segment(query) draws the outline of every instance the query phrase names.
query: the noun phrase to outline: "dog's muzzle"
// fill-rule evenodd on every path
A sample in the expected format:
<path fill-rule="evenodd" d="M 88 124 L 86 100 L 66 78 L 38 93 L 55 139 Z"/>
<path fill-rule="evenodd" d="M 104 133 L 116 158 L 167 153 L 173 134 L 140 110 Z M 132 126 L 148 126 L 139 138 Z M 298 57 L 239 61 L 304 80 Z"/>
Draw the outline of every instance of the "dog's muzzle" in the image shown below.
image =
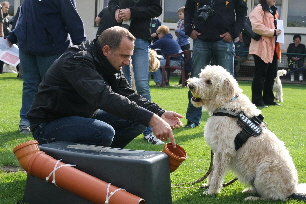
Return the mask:
<path fill-rule="evenodd" d="M 189 84 L 187 85 L 193 96 L 191 99 L 192 101 L 196 102 L 200 102 L 201 100 L 201 98 L 195 97 L 194 94 L 193 89 L 194 91 L 195 87 L 193 84 Z"/>

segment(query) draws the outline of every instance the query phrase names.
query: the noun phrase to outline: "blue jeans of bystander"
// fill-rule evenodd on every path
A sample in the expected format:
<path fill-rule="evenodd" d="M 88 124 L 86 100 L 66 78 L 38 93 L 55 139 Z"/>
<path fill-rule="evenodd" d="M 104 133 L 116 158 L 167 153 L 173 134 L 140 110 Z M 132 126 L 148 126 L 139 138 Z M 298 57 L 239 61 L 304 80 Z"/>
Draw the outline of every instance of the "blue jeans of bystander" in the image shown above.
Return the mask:
<path fill-rule="evenodd" d="M 148 52 L 149 46 L 149 42 L 146 40 L 137 38 L 134 44 L 135 44 L 134 50 L 132 58 L 132 63 L 134 71 L 134 76 L 137 93 L 147 99 L 151 101 L 150 89 L 148 81 L 149 81 L 149 50 Z M 131 85 L 131 80 L 130 66 L 124 66 L 122 69 L 124 75 L 130 84 Z M 153 132 L 152 131 L 151 127 L 147 127 L 144 132 L 144 136 L 149 134 Z"/>
<path fill-rule="evenodd" d="M 227 42 L 223 40 L 211 42 L 205 41 L 196 38 L 193 42 L 193 53 L 192 58 L 193 64 L 192 66 L 191 77 L 198 77 L 201 70 L 205 68 L 206 65 L 213 64 L 222 66 L 226 69 L 233 75 L 234 71 L 234 61 L 235 47 L 233 42 Z M 186 116 L 186 120 L 193 122 L 197 125 L 199 125 L 201 119 L 202 113 L 202 108 L 197 108 L 193 106 L 190 102 L 192 95 L 190 91 L 188 93 L 188 102 L 189 100 Z"/>
<path fill-rule="evenodd" d="M 20 111 L 20 120 L 21 118 L 20 125 L 23 126 L 29 126 L 29 122 L 28 119 L 27 114 L 31 107 L 34 97 L 34 96 L 38 89 L 38 86 L 42 80 L 44 75 L 52 64 L 60 55 L 48 56 L 40 56 L 29 54 L 21 50 L 19 50 L 20 63 L 22 68 L 23 76 L 23 82 L 22 101 L 22 105 Z"/>

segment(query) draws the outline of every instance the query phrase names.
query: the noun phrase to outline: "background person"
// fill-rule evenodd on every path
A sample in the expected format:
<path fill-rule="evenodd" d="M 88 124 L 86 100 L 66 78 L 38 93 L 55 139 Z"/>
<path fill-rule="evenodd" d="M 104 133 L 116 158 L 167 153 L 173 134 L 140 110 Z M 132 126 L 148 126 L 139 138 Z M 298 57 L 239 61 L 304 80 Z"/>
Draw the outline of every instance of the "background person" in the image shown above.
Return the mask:
<path fill-rule="evenodd" d="M 185 5 L 184 14 L 185 33 L 190 36 L 193 40 L 192 66 L 191 77 L 198 77 L 200 71 L 214 59 L 214 63 L 223 67 L 228 70 L 232 74 L 234 74 L 234 44 L 233 40 L 238 36 L 242 29 L 247 11 L 246 0 L 226 0 L 228 1 L 220 0 L 200 0 L 202 1 L 187 0 Z M 194 128 L 200 124 L 202 113 L 202 108 L 195 108 L 190 102 L 192 95 L 190 91 L 188 93 L 188 105 L 186 114 L 187 124 L 185 127 L 190 128 Z"/>
<path fill-rule="evenodd" d="M 105 30 L 113 26 L 118 26 L 121 24 L 119 23 L 118 23 L 114 17 L 109 11 L 108 7 L 106 7 L 102 9 L 102 10 L 95 19 L 95 22 L 99 27 L 97 31 L 96 36 L 97 37 Z"/>
<path fill-rule="evenodd" d="M 293 37 L 293 43 L 290 43 L 287 49 L 287 53 L 295 53 L 306 54 L 306 52 L 305 45 L 301 43 L 301 37 L 299 34 L 295 34 Z M 292 70 L 296 69 L 294 68 L 299 68 L 304 66 L 304 61 L 305 57 L 304 55 L 300 55 L 296 54 L 298 55 L 287 55 L 288 61 L 288 67 Z M 299 72 L 299 81 L 303 81 L 303 69 L 301 69 L 297 72 Z M 294 72 L 292 72 L 291 75 L 291 81 L 294 81 Z"/>
<path fill-rule="evenodd" d="M 1 2 L 0 14 L 0 37 L 2 37 L 6 38 L 10 31 L 9 17 L 9 13 L 8 13 L 10 6 L 9 2 L 7 1 L 3 1 L 5 2 Z M 0 72 L 2 75 L 3 71 L 3 68 L 4 62 L 0 60 Z"/>
<path fill-rule="evenodd" d="M 110 0 L 108 5 L 111 13 L 116 18 L 117 22 L 121 23 L 126 27 L 128 22 L 129 26 L 128 27 L 129 31 L 136 37 L 135 46 L 132 58 L 132 63 L 134 72 L 134 76 L 136 89 L 138 94 L 142 95 L 145 99 L 151 100 L 150 90 L 149 83 L 149 52 L 148 48 L 151 42 L 150 24 L 152 18 L 160 16 L 162 12 L 162 9 L 160 0 Z M 144 139 L 152 144 L 163 144 L 163 142 L 155 137 L 150 126 L 144 132 Z M 124 66 L 122 70 L 130 85 L 132 85 L 131 78 L 130 66 Z"/>
<path fill-rule="evenodd" d="M 239 76 L 238 72 L 239 72 L 241 64 L 247 61 L 249 52 L 249 47 L 246 46 L 243 41 L 242 33 L 240 33 L 239 36 L 239 42 L 238 40 L 235 44 L 235 76 Z"/>
<path fill-rule="evenodd" d="M 184 17 L 184 11 L 185 7 L 180 7 L 177 12 L 179 17 L 179 21 L 177 23 L 177 29 L 175 30 L 175 34 L 177 37 L 177 41 L 180 46 L 182 51 L 191 49 L 190 48 L 190 45 L 189 36 L 185 34 Z"/>
<path fill-rule="evenodd" d="M 169 33 L 169 29 L 167 26 L 163 25 L 157 29 L 157 35 L 159 39 L 156 42 L 149 46 L 152 49 L 159 49 L 164 58 L 165 59 L 160 59 L 160 67 L 157 71 L 153 72 L 154 78 L 154 80 L 157 86 L 161 86 L 162 76 L 162 66 L 166 66 L 166 56 L 169 54 L 178 54 L 182 51 L 179 45 L 176 40 L 174 40 L 172 35 L 173 34 Z M 170 60 L 170 65 L 173 66 L 179 66 L 183 62 L 182 61 L 181 57 L 177 57 Z M 165 85 L 169 87 L 169 82 L 166 77 L 166 73 L 165 75 Z"/>
<path fill-rule="evenodd" d="M 152 42 L 150 43 L 153 43 L 157 41 L 159 39 L 157 35 L 156 31 L 161 24 L 160 20 L 158 18 L 154 17 L 155 18 L 152 18 L 151 24 L 150 28 L 151 26 L 151 32 Z"/>
<path fill-rule="evenodd" d="M 23 78 L 22 103 L 20 113 L 20 122 L 19 127 L 20 133 L 26 134 L 30 133 L 30 125 L 27 114 L 31 107 L 34 96 L 37 91 L 38 86 L 47 70 L 51 65 L 69 46 L 71 41 L 74 44 L 79 44 L 86 39 L 84 31 L 83 23 L 76 9 L 75 2 L 70 0 L 66 0 L 56 1 L 52 0 L 46 1 L 42 1 L 24 0 L 21 7 L 17 25 L 14 30 L 11 31 L 7 38 L 10 43 L 17 44 L 19 48 L 19 53 L 20 63 L 22 68 Z M 67 37 L 69 33 L 71 40 Z"/>
<path fill-rule="evenodd" d="M 59 58 L 55 61 L 46 74 L 35 97 L 32 107 L 28 115 L 31 122 L 31 128 L 34 138 L 41 142 L 46 142 L 54 139 L 58 141 L 67 141 L 79 143 L 108 146 L 119 148 L 124 148 L 129 142 L 142 133 L 146 126 L 150 125 L 157 137 L 165 141 L 170 139 L 174 146 L 175 142 L 171 128 L 177 128 L 182 126 L 180 119 L 182 116 L 174 112 L 164 110 L 156 104 L 151 102 L 135 92 L 129 85 L 127 81 L 122 74 L 121 70 L 124 65 L 128 65 L 133 52 L 135 38 L 127 29 L 116 26 L 103 31 L 99 38 L 92 41 L 87 41 L 78 46 L 74 46 L 70 48 Z"/>
<path fill-rule="evenodd" d="M 260 0 L 259 3 L 249 15 L 252 26 L 253 31 L 258 34 L 263 36 L 258 42 L 251 38 L 251 45 L 250 43 L 249 53 L 253 55 L 254 59 L 255 67 L 255 71 L 252 83 L 252 102 L 258 107 L 267 107 L 267 105 L 279 105 L 274 100 L 273 88 L 274 80 L 277 75 L 278 65 L 278 60 L 281 56 L 279 43 L 276 42 L 276 36 L 281 34 L 281 30 L 277 28 L 277 24 L 278 14 L 277 9 L 275 6 L 276 0 Z"/>

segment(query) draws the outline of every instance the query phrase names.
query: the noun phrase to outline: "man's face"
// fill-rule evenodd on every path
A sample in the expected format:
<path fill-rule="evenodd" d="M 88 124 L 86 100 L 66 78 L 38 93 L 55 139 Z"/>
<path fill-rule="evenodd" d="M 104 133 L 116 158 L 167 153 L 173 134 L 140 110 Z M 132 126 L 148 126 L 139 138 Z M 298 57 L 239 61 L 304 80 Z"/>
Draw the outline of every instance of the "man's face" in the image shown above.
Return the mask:
<path fill-rule="evenodd" d="M 124 36 L 118 49 L 112 51 L 108 45 L 105 45 L 102 49 L 103 54 L 104 54 L 113 67 L 118 70 L 122 69 L 122 66 L 131 64 L 130 63 L 130 59 L 133 54 L 134 47 L 134 43 L 126 37 Z"/>

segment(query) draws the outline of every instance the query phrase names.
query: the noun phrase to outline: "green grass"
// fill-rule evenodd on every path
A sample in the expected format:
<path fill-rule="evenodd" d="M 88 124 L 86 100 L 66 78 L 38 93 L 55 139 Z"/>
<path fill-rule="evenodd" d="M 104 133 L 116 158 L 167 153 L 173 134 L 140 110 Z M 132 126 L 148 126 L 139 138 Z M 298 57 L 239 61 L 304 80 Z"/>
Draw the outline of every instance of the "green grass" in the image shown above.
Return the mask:
<path fill-rule="evenodd" d="M 183 147 L 188 153 L 188 157 L 176 171 L 171 173 L 172 189 L 172 199 L 174 204 L 224 203 L 232 204 L 235 203 L 241 203 L 246 196 L 240 192 L 246 187 L 238 181 L 231 185 L 221 190 L 221 193 L 216 197 L 203 194 L 204 190 L 198 188 L 207 181 L 192 185 L 186 185 L 185 188 L 174 187 L 175 184 L 195 181 L 203 176 L 206 172 L 209 166 L 210 160 L 210 149 L 206 144 L 203 137 L 203 129 L 208 116 L 204 110 L 200 127 L 192 129 L 187 129 L 181 128 L 174 131 L 175 136 L 177 143 Z M 5 73 L 0 76 L 0 85 L 1 89 L 0 102 L 0 111 L 1 111 L 0 124 L 0 204 L 12 204 L 22 199 L 25 185 L 26 173 L 20 170 L 16 172 L 6 172 L 4 167 L 19 166 L 18 162 L 12 153 L 12 149 L 17 145 L 23 142 L 33 139 L 30 135 L 22 135 L 18 133 L 19 116 L 19 112 L 21 101 L 22 80 L 16 78 L 16 74 Z M 305 103 L 306 99 L 306 85 L 283 84 L 284 98 L 284 103 L 280 106 L 271 107 L 262 109 L 263 114 L 270 130 L 274 132 L 284 142 L 295 162 L 299 175 L 299 183 L 306 183 L 305 145 L 306 141 L 306 127 L 305 123 L 306 107 Z M 187 88 L 177 87 L 166 87 L 162 88 L 153 86 L 154 82 L 150 81 L 152 101 L 161 105 L 164 109 L 175 111 L 185 116 L 187 104 Z M 131 149 L 138 149 L 152 151 L 161 151 L 164 146 L 156 146 L 148 144 L 143 140 L 143 136 L 139 136 L 129 144 L 126 148 Z M 251 96 L 251 82 L 238 82 L 246 95 Z M 242 203 L 305 203 L 290 200 L 286 202 L 259 201 Z M 171 84 L 176 84 L 179 78 L 171 76 Z M 226 177 L 226 181 L 230 180 L 235 177 L 230 173 Z M 186 118 L 181 120 L 186 125 Z"/>

